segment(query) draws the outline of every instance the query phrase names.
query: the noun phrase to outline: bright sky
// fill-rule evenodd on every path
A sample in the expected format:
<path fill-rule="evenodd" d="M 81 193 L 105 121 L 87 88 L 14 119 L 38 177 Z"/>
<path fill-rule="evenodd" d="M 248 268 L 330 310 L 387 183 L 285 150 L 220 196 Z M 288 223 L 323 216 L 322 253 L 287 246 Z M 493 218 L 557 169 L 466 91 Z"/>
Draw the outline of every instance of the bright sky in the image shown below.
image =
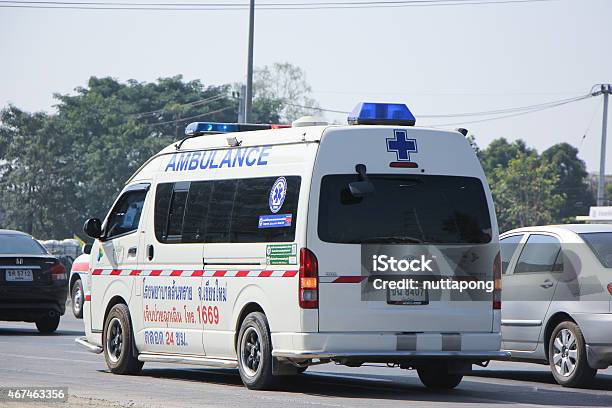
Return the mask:
<path fill-rule="evenodd" d="M 586 94 L 595 83 L 612 82 L 611 24 L 612 0 L 558 0 L 517 4 L 390 8 L 351 10 L 260 10 L 256 11 L 255 66 L 287 61 L 304 68 L 314 96 L 323 108 L 349 111 L 359 100 L 406 102 L 417 117 L 417 124 L 424 125 L 450 123 L 468 119 L 419 119 L 419 115 L 471 112 L 536 104 Z M 0 107 L 12 103 L 26 110 L 49 110 L 54 102 L 51 94 L 71 92 L 76 86 L 83 86 L 91 75 L 152 81 L 159 77 L 183 74 L 186 79 L 201 79 L 206 85 L 245 81 L 248 11 L 125 11 L 19 9 L 0 8 Z M 463 125 L 476 135 L 477 143 L 483 148 L 494 138 L 523 139 L 540 151 L 555 143 L 564 141 L 577 146 L 590 171 L 598 171 L 602 114 L 602 98 L 598 97 L 537 113 L 495 121 Z M 610 134 L 607 152 L 607 173 L 612 173 L 612 138 Z M 344 120 L 344 115 L 328 114 L 327 119 Z"/>

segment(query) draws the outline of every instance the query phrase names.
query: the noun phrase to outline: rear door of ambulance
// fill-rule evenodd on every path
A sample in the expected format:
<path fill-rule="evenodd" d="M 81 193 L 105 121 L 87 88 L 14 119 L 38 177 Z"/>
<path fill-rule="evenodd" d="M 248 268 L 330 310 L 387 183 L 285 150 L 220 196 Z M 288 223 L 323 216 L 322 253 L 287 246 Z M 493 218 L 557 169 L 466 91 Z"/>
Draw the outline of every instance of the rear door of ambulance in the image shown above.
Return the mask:
<path fill-rule="evenodd" d="M 322 137 L 313 172 L 309 210 L 307 244 L 319 261 L 319 332 L 491 332 L 493 328 L 493 294 L 485 294 L 474 301 L 455 294 L 434 300 L 411 302 L 407 294 L 385 291 L 378 293 L 375 301 L 363 293 L 372 290 L 362 272 L 362 249 L 371 251 L 372 245 L 400 247 L 400 254 L 415 251 L 414 245 L 466 245 L 475 248 L 497 244 L 498 232 L 490 193 L 481 166 L 468 141 L 460 133 L 405 127 L 377 126 L 329 127 Z M 348 187 L 349 182 L 361 180 L 355 170 L 357 164 L 365 164 L 367 176 L 374 186 L 374 192 L 361 198 L 351 196 Z M 478 260 L 472 267 L 492 279 L 494 254 Z M 437 254 L 440 268 L 453 275 L 456 263 L 440 261 L 441 253 L 433 248 L 431 254 Z"/>

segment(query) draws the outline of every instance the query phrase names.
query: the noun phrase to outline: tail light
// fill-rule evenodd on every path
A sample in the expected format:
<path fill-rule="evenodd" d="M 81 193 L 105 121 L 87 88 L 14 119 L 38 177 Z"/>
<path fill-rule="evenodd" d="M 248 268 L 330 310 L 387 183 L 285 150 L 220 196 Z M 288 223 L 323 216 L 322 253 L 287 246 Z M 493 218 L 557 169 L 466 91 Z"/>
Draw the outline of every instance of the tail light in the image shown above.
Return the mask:
<path fill-rule="evenodd" d="M 610 295 L 612 295 L 612 283 L 610 283 L 607 285 L 607 289 Z"/>
<path fill-rule="evenodd" d="M 501 292 L 502 288 L 501 273 L 501 262 L 500 253 L 498 252 L 494 260 L 493 267 L 494 290 L 493 293 L 493 310 L 501 310 Z"/>
<path fill-rule="evenodd" d="M 67 271 L 63 264 L 61 262 L 57 261 L 50 269 L 51 277 L 52 280 L 67 280 Z"/>
<path fill-rule="evenodd" d="M 301 248 L 300 253 L 299 281 L 298 298 L 300 307 L 304 309 L 314 309 L 318 308 L 318 262 L 316 257 L 313 252 L 306 248 Z"/>

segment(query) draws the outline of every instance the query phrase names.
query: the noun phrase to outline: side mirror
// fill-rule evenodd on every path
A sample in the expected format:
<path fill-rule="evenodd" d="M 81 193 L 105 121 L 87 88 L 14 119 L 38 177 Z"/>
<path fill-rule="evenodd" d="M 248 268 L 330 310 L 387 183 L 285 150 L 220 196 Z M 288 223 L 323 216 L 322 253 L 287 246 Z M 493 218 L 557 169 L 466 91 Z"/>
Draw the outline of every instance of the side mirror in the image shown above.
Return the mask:
<path fill-rule="evenodd" d="M 83 253 L 87 254 L 91 254 L 92 246 L 92 244 L 85 244 L 83 247 Z"/>
<path fill-rule="evenodd" d="M 358 198 L 365 197 L 371 195 L 375 192 L 374 185 L 369 181 L 358 181 L 349 183 L 349 190 L 352 196 Z"/>
<path fill-rule="evenodd" d="M 90 237 L 96 239 L 100 238 L 102 234 L 102 230 L 101 223 L 100 219 L 94 218 L 89 218 L 85 223 L 83 228 L 85 233 Z"/>

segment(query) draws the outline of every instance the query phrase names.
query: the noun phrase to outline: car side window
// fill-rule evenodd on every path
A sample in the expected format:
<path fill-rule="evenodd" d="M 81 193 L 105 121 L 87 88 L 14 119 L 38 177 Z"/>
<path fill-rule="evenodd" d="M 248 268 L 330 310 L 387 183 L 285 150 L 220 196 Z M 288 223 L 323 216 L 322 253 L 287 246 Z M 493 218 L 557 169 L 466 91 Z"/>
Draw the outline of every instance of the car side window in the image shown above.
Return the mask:
<path fill-rule="evenodd" d="M 514 235 L 504 238 L 500 240 L 502 268 L 502 274 L 507 274 L 509 265 L 512 258 L 517 249 L 520 242 L 523 237 L 523 233 L 518 235 Z"/>
<path fill-rule="evenodd" d="M 531 234 L 527 240 L 517 263 L 515 270 L 515 274 L 520 273 L 543 273 L 557 271 L 559 270 L 558 259 L 560 259 L 561 246 L 559 240 L 553 236 L 537 234 Z"/>
<path fill-rule="evenodd" d="M 125 192 L 118 201 L 109 216 L 106 229 L 105 238 L 110 239 L 137 230 L 139 223 L 147 191 L 143 188 L 138 190 L 130 191 Z"/>

